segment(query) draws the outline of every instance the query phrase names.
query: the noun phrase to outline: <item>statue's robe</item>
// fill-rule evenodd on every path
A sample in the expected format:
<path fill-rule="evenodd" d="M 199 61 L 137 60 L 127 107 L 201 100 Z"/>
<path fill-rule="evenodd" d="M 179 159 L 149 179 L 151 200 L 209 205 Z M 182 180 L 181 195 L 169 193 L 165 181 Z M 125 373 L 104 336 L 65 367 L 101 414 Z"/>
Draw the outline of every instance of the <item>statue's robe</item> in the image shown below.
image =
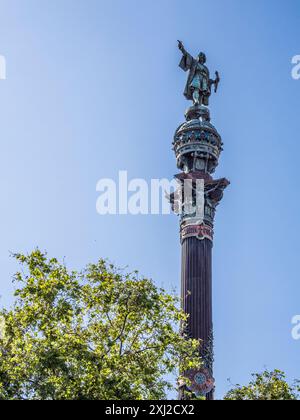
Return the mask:
<path fill-rule="evenodd" d="M 188 100 L 192 100 L 193 98 L 193 90 L 192 83 L 195 77 L 197 71 L 198 61 L 192 57 L 189 53 L 185 52 L 180 62 L 179 67 L 185 71 L 189 71 L 189 74 L 187 82 L 184 93 L 184 95 Z M 209 77 L 209 71 L 207 67 L 203 65 L 207 74 L 207 86 L 208 90 L 203 91 L 200 86 L 200 90 L 204 98 L 204 105 L 208 105 L 209 98 L 210 94 Z"/>

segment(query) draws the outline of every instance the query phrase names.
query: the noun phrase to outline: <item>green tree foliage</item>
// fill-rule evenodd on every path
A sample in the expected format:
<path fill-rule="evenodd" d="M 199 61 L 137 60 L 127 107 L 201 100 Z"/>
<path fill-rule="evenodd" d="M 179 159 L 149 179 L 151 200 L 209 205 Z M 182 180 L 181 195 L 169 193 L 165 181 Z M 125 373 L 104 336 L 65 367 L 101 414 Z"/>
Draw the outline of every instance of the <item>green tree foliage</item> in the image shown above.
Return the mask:
<path fill-rule="evenodd" d="M 178 308 L 178 301 L 163 290 L 157 288 L 151 280 L 139 277 L 138 272 L 127 274 L 103 260 L 89 266 L 81 273 L 70 271 L 62 264 L 37 250 L 31 254 L 14 256 L 22 266 L 22 272 L 16 274 L 15 279 L 18 284 L 15 304 L 11 310 L 3 310 L 0 315 L 0 399 L 62 400 L 67 399 L 123 399 L 162 399 L 172 385 L 165 379 L 167 375 L 176 373 L 180 364 L 182 372 L 189 368 L 199 367 L 199 342 L 180 335 L 177 325 L 186 323 L 186 317 Z"/>
<path fill-rule="evenodd" d="M 281 370 L 276 370 L 271 372 L 266 371 L 261 374 L 256 374 L 252 375 L 253 379 L 248 386 L 242 386 L 238 385 L 226 395 L 225 400 L 298 400 L 300 389 L 298 381 L 293 386 L 287 383 L 285 374 Z"/>

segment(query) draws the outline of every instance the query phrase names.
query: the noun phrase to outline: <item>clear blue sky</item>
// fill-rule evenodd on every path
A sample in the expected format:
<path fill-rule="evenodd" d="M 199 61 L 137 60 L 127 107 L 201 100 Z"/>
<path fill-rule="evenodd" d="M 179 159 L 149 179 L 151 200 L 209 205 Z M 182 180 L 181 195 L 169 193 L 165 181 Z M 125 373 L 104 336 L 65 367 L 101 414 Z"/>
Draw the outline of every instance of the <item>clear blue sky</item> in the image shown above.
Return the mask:
<path fill-rule="evenodd" d="M 7 81 L 0 81 L 0 106 L 1 146 L 0 161 L 2 203 L 0 213 L 2 228 L 0 246 L 1 306 L 12 303 L 11 277 L 17 268 L 8 251 L 30 252 L 36 246 L 66 261 L 70 267 L 80 268 L 99 257 L 108 257 L 119 265 L 137 269 L 168 289 L 179 285 L 180 255 L 177 218 L 173 216 L 140 216 L 100 217 L 95 210 L 97 181 L 104 177 L 117 178 L 119 170 L 128 170 L 130 178 L 171 178 L 177 171 L 171 144 L 174 131 L 182 121 L 187 103 L 182 95 L 186 76 L 178 67 L 179 57 L 176 40 L 181 38 L 192 53 L 207 52 L 210 70 L 218 69 L 223 77 L 219 92 L 211 101 L 212 120 L 224 138 L 225 149 L 216 175 L 228 177 L 232 182 L 218 211 L 214 252 L 214 311 L 217 393 L 220 398 L 228 388 L 227 377 L 234 382 L 248 382 L 250 373 L 267 367 L 286 370 L 290 378 L 300 377 L 300 342 L 292 341 L 290 321 L 293 315 L 300 313 L 300 290 L 299 259 L 300 209 L 299 188 L 300 82 L 291 78 L 291 58 L 300 52 L 300 5 L 298 0 L 218 0 L 212 1 L 184 0 L 1 0 L 0 29 L 0 53 L 7 58 Z"/>

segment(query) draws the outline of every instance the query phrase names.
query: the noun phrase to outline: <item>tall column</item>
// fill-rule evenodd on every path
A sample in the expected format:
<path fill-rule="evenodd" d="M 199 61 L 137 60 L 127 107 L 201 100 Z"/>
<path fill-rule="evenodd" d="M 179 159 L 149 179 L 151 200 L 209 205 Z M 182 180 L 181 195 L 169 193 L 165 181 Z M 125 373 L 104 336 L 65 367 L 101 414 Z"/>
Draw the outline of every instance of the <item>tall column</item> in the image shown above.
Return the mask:
<path fill-rule="evenodd" d="M 181 281 L 182 305 L 184 312 L 189 315 L 188 320 L 187 333 L 189 337 L 201 340 L 200 355 L 203 361 L 203 368 L 198 371 L 192 371 L 185 373 L 192 383 L 188 386 L 183 385 L 180 394 L 180 398 L 185 399 L 191 393 L 197 396 L 205 396 L 207 400 L 213 400 L 215 383 L 213 376 L 213 319 L 212 286 L 212 257 L 215 211 L 223 196 L 223 192 L 230 183 L 225 178 L 214 180 L 212 176 L 218 164 L 223 145 L 220 135 L 210 121 L 210 112 L 206 106 L 195 104 L 185 112 L 186 121 L 176 131 L 173 144 L 178 168 L 182 171 L 176 178 L 179 185 L 178 191 L 170 196 L 174 212 L 180 213 L 180 237 L 182 248 L 182 277 Z"/>
<path fill-rule="evenodd" d="M 204 342 L 208 342 L 213 330 L 212 319 L 212 244 L 210 240 L 206 239 L 201 241 L 194 237 L 191 237 L 184 240 L 182 247 L 182 304 L 185 312 L 191 315 L 189 326 L 189 333 L 192 337 L 201 338 Z"/>
<path fill-rule="evenodd" d="M 212 342 L 213 327 L 212 316 L 212 243 L 208 238 L 201 241 L 195 237 L 189 237 L 183 241 L 182 248 L 182 304 L 184 312 L 190 315 L 189 321 L 188 332 L 190 337 L 196 338 L 200 338 L 203 342 L 204 347 L 200 349 L 201 356 L 205 361 L 206 365 L 201 373 L 205 373 L 205 377 L 198 374 L 201 383 L 205 384 L 206 388 L 201 389 L 201 392 L 210 390 L 214 385 L 212 367 L 212 360 L 208 361 L 206 352 L 209 352 L 207 345 Z M 212 393 L 209 393 L 209 399 L 213 398 Z M 211 380 L 210 384 L 207 380 Z M 210 357 L 213 357 L 212 352 Z"/>

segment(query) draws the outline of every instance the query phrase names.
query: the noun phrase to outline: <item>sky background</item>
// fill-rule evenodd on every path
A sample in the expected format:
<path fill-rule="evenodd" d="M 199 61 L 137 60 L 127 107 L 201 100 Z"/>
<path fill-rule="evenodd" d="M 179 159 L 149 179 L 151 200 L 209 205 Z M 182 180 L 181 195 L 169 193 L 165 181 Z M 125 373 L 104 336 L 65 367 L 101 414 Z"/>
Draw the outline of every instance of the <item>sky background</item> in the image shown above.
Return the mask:
<path fill-rule="evenodd" d="M 13 300 L 12 274 L 18 269 L 9 252 L 29 252 L 38 246 L 53 256 L 65 259 L 69 267 L 79 269 L 101 257 L 108 257 L 119 266 L 126 266 L 154 279 L 159 286 L 179 289 L 180 271 L 180 250 L 177 216 L 99 216 L 96 212 L 96 183 L 101 178 L 117 179 L 119 170 L 127 170 L 130 178 L 172 178 L 177 172 L 175 159 L 171 146 L 175 130 L 184 120 L 183 116 L 188 104 L 182 94 L 187 77 L 178 67 L 180 56 L 176 40 L 181 39 L 193 55 L 205 50 L 211 71 L 219 70 L 222 80 L 219 92 L 211 100 L 212 121 L 222 135 L 225 147 L 216 176 L 225 176 L 232 182 L 217 213 L 214 252 L 214 314 L 217 397 L 221 398 L 229 388 L 228 377 L 234 383 L 247 383 L 252 372 L 276 368 L 285 370 L 290 379 L 300 378 L 300 343 L 291 338 L 291 318 L 300 312 L 299 237 L 300 231 L 299 162 L 300 142 L 300 81 L 291 79 L 292 57 L 300 52 L 300 0 L 217 0 L 213 1 L 153 0 L 1 0 L 0 5 L 0 53 L 7 59 L 7 80 L 0 82 L 0 131 L 1 135 L 0 176 L 2 203 L 0 210 L 1 230 L 0 253 L 0 305 L 9 306 Z"/>

